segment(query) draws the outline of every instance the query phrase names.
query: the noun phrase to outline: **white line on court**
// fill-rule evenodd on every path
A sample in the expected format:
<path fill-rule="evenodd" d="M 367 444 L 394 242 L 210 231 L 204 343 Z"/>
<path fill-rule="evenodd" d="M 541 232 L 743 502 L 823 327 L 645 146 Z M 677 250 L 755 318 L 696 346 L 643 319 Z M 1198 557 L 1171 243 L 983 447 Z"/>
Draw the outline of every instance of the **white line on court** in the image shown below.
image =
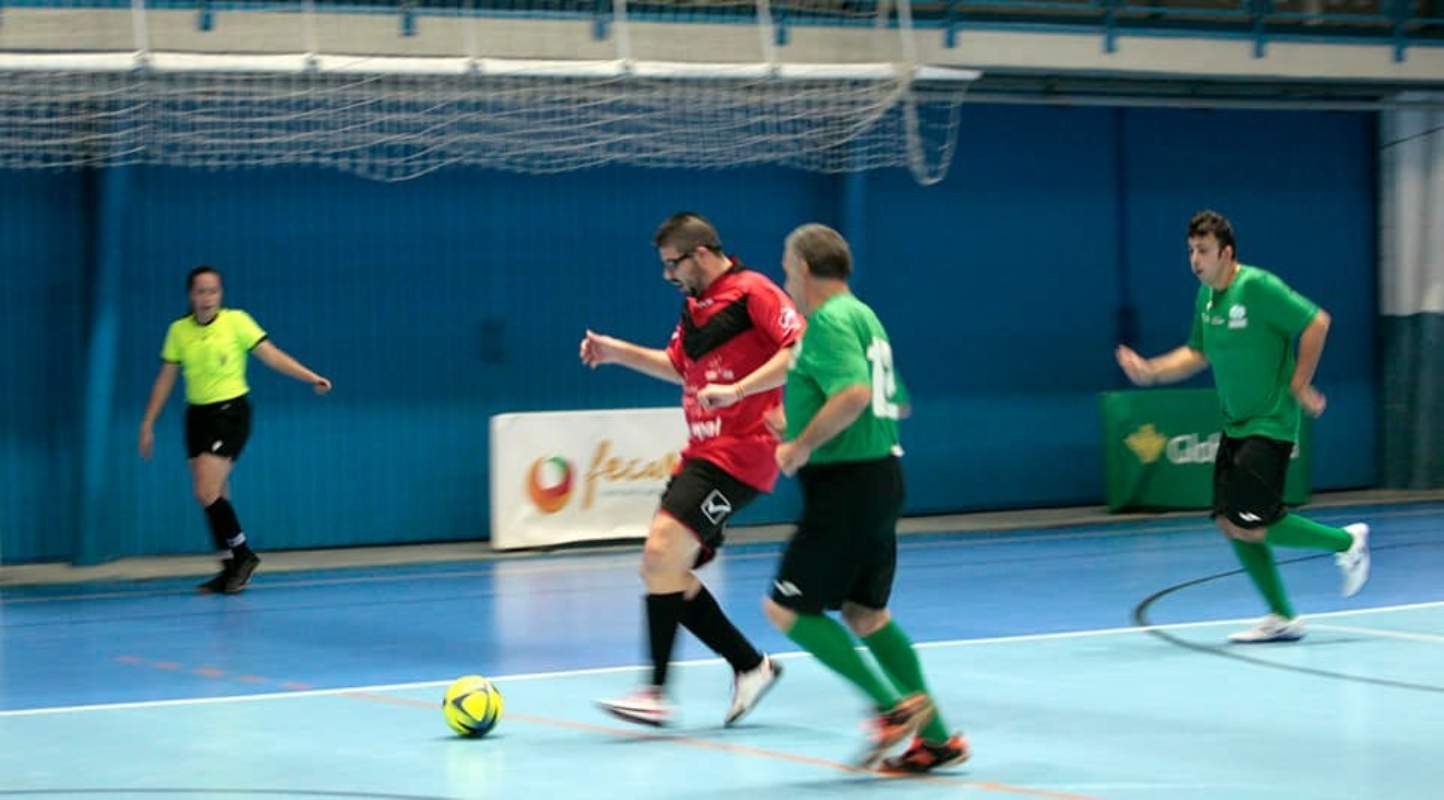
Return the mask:
<path fill-rule="evenodd" d="M 260 701 L 432 688 L 449 685 L 453 679 L 403 683 L 215 697 L 189 698 L 0 711 L 0 718 L 132 709 Z M 1203 621 L 1138 627 L 1125 627 L 916 643 L 918 649 L 935 649 L 995 644 L 1018 643 L 1145 633 L 1151 630 L 1172 630 L 1252 623 L 1254 618 Z M 633 672 L 651 668 L 643 665 L 631 665 L 518 674 L 492 677 L 493 682 L 502 683 Z M 1444 607 L 1444 601 L 1427 602 L 1331 612 L 1307 615 L 1308 619 L 1347 617 Z M 673 662 L 672 666 L 697 666 L 722 664 L 720 657 Z M 780 660 L 812 657 L 807 652 L 794 651 L 769 655 Z M 1387 633 L 1379 629 L 1357 628 L 1357 632 Z M 1429 641 L 1444 641 L 1444 637 L 1429 637 Z"/>
<path fill-rule="evenodd" d="M 1131 783 L 1030 783 L 1027 787 L 1045 791 L 1119 791 L 1156 791 L 1166 787 L 1170 790 L 1198 791 L 1208 787 L 1214 790 L 1222 790 L 1227 787 L 1235 790 L 1258 791 L 1260 787 L 1256 784 L 1240 783 L 1142 783 L 1142 781 L 1133 781 Z"/>
<path fill-rule="evenodd" d="M 1176 630 L 1227 625 L 1251 624 L 1257 622 L 1257 618 L 1237 618 L 1144 626 L 1134 626 L 1039 634 L 915 643 L 915 648 L 924 649 L 954 647 L 983 644 L 1029 641 L 1040 641 L 1145 632 L 1152 630 Z M 1444 600 L 1351 610 L 1345 610 L 1304 615 L 1309 620 L 1414 610 L 1444 606 Z"/>
<path fill-rule="evenodd" d="M 1325 624 L 1318 624 L 1311 626 L 1315 629 L 1358 634 L 1382 638 L 1426 642 L 1438 644 L 1444 644 L 1444 635 L 1376 628 Z"/>

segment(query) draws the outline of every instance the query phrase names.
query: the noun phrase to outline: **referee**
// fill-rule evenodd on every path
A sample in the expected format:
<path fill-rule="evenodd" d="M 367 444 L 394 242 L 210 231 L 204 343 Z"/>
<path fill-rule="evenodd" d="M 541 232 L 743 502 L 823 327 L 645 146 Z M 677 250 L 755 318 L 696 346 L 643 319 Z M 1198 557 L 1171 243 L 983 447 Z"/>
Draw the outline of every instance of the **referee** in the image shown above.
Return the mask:
<path fill-rule="evenodd" d="M 228 478 L 249 437 L 251 412 L 245 375 L 248 352 L 252 352 L 271 369 L 311 384 L 318 395 L 328 393 L 333 385 L 272 344 L 265 333 L 245 311 L 222 307 L 223 286 L 220 272 L 208 266 L 198 266 L 189 273 L 187 283 L 191 312 L 170 324 L 162 346 L 160 365 L 139 430 L 138 449 L 142 459 L 150 460 L 154 444 L 153 426 L 173 388 L 178 370 L 184 374 L 187 403 L 185 438 L 194 495 L 204 511 L 223 566 L 218 574 L 198 587 L 201 591 L 232 594 L 243 590 L 261 559 L 251 550 L 231 502 Z"/>

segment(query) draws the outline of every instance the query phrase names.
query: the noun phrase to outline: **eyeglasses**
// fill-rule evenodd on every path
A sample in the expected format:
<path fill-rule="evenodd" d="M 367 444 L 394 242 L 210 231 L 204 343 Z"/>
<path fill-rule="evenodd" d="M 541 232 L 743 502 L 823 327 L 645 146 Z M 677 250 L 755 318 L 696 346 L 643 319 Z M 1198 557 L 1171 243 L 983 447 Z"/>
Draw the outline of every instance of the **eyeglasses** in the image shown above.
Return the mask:
<path fill-rule="evenodd" d="M 663 258 L 662 260 L 664 267 L 667 271 L 673 271 L 677 269 L 681 263 L 689 259 L 693 258 L 693 253 L 689 253 L 672 258 Z"/>

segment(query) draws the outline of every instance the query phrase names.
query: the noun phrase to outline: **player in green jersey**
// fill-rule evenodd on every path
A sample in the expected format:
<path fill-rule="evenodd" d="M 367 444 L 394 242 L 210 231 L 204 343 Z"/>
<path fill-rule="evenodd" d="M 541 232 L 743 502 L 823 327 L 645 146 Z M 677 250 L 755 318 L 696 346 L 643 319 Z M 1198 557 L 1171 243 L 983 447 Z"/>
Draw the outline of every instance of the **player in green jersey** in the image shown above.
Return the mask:
<path fill-rule="evenodd" d="M 905 753 L 882 762 L 885 771 L 924 772 L 968 759 L 968 744 L 960 734 L 950 734 L 933 706 L 913 644 L 887 611 L 896 565 L 896 525 L 904 495 L 897 424 L 909 400 L 894 371 L 889 337 L 874 312 L 848 290 L 853 261 L 846 241 L 835 230 L 813 223 L 795 229 L 786 240 L 783 257 L 787 291 L 809 322 L 801 341 L 794 349 L 784 395 L 784 413 L 775 414 L 771 422 L 783 437 L 775 456 L 782 472 L 799 477 L 803 505 L 797 531 L 788 544 L 764 611 L 778 629 L 868 696 L 876 708 L 862 765 L 872 767 L 895 745 L 921 730 Z M 881 666 L 881 674 L 861 660 L 848 629 L 866 645 Z M 847 629 L 826 614 L 839 609 Z"/>
<path fill-rule="evenodd" d="M 219 272 L 205 265 L 190 271 L 187 282 L 191 312 L 170 324 L 161 351 L 162 364 L 154 382 L 139 431 L 138 449 L 143 460 L 151 458 L 154 445 L 153 426 L 173 388 L 178 371 L 184 376 L 187 403 L 185 435 L 194 495 L 206 515 L 214 543 L 222 558 L 222 570 L 199 587 L 204 592 L 235 593 L 244 589 L 260 560 L 251 549 L 230 500 L 228 477 L 249 436 L 251 412 L 247 397 L 249 389 L 245 378 L 247 355 L 252 352 L 271 369 L 311 384 L 318 395 L 330 392 L 332 382 L 310 370 L 270 342 L 266 334 L 245 311 L 222 307 L 222 282 Z"/>
<path fill-rule="evenodd" d="M 1362 522 L 1335 529 L 1286 511 L 1282 498 L 1287 468 L 1298 437 L 1301 410 L 1317 418 L 1325 410 L 1325 398 L 1312 384 L 1330 323 L 1328 314 L 1266 270 L 1238 263 L 1233 228 L 1226 218 L 1213 211 L 1200 211 L 1190 220 L 1187 237 L 1191 267 L 1200 281 L 1188 342 L 1168 353 L 1147 360 L 1123 345 L 1116 349 L 1118 363 L 1133 383 L 1143 386 L 1180 381 L 1212 366 L 1225 423 L 1215 461 L 1213 519 L 1232 545 L 1242 565 L 1271 611 L 1253 627 L 1228 637 L 1235 643 L 1294 641 L 1304 636 L 1304 625 L 1291 606 L 1269 545 L 1332 551 L 1343 576 L 1342 593 L 1347 597 L 1357 593 L 1369 576 L 1368 526 Z"/>

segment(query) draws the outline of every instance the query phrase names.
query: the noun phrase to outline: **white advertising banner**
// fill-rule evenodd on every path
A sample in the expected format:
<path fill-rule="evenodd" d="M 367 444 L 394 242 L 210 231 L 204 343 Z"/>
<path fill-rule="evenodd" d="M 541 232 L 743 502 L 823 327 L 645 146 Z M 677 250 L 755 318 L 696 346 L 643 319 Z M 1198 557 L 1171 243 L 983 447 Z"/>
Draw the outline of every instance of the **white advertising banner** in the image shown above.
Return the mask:
<path fill-rule="evenodd" d="M 491 545 L 498 549 L 532 548 L 575 542 L 644 537 L 665 485 L 680 458 L 679 454 L 686 441 L 686 424 L 681 408 L 665 408 L 502 414 L 490 419 Z"/>

